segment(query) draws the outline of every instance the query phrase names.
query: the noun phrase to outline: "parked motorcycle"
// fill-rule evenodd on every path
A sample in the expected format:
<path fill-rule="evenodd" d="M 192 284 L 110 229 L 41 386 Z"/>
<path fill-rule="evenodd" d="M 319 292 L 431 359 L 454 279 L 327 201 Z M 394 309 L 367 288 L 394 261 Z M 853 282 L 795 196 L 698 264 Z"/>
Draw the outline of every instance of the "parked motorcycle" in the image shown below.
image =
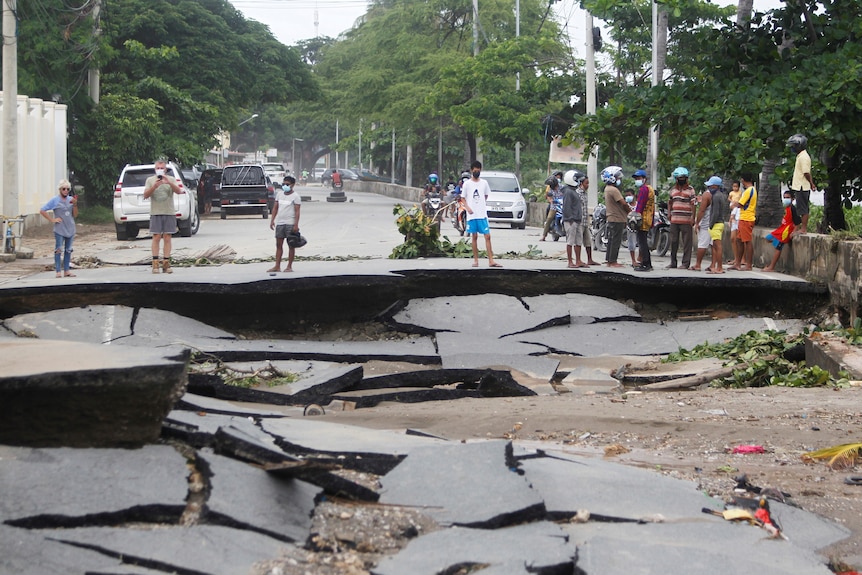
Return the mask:
<path fill-rule="evenodd" d="M 608 232 L 606 206 L 600 202 L 594 210 L 591 226 L 593 250 L 607 251 L 608 243 Z M 621 248 L 627 245 L 627 233 L 621 233 Z M 665 230 L 664 234 L 669 240 L 669 230 Z M 650 246 L 654 245 L 650 239 Z M 652 235 L 647 235 L 651 239 Z M 668 249 L 666 245 L 665 252 Z M 663 253 L 657 255 L 665 255 Z M 653 233 L 652 230 L 649 234 Z"/>
<path fill-rule="evenodd" d="M 668 204 L 663 201 L 658 202 L 653 221 L 653 225 L 647 234 L 649 248 L 658 256 L 664 256 L 668 252 L 670 244 L 670 221 L 668 213 Z"/>
<path fill-rule="evenodd" d="M 594 210 L 591 225 L 592 246 L 593 250 L 603 251 L 607 251 L 608 238 L 606 207 L 603 203 L 598 203 Z"/>
<path fill-rule="evenodd" d="M 565 237 L 565 228 L 563 218 L 563 207 L 562 198 L 555 198 L 552 203 L 551 208 L 555 211 L 555 215 L 548 232 L 553 236 L 554 241 L 558 241 L 559 237 Z"/>

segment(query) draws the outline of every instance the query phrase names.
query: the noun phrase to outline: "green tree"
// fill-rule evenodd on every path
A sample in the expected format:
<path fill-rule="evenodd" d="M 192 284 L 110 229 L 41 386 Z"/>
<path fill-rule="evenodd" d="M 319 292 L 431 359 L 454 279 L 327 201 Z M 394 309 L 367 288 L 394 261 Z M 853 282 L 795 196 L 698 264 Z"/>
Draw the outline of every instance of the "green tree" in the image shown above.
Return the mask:
<path fill-rule="evenodd" d="M 860 91 L 862 58 L 858 25 L 862 13 L 862 2 L 817 2 L 805 0 L 767 13 L 754 13 L 748 28 L 725 22 L 721 27 L 703 26 L 689 32 L 711 56 L 691 59 L 701 62 L 698 73 L 674 77 L 672 82 L 657 88 L 638 86 L 622 88 L 594 117 L 579 117 L 570 133 L 595 144 L 608 146 L 620 138 L 643 138 L 651 122 L 657 122 L 662 128 L 660 163 L 667 168 L 678 162 L 689 166 L 695 173 L 735 175 L 746 168 L 758 172 L 770 158 L 784 158 L 789 161 L 775 169 L 775 175 L 762 187 L 759 208 L 762 225 L 774 225 L 780 217 L 779 181 L 788 181 L 793 159 L 784 142 L 792 133 L 803 132 L 809 137 L 809 148 L 815 163 L 815 182 L 828 184 L 826 191 L 826 226 L 844 230 L 842 204 L 862 196 L 856 173 L 862 151 L 862 96 Z"/>
<path fill-rule="evenodd" d="M 114 0 L 102 12 L 101 35 L 93 35 L 92 3 L 84 3 L 83 8 L 69 8 L 65 0 L 44 0 L 20 4 L 19 88 L 23 94 L 62 101 L 70 108 L 70 167 L 97 198 L 107 203 L 117 174 L 125 163 L 151 161 L 155 153 L 189 164 L 199 161 L 221 130 L 235 128 L 243 113 L 315 97 L 319 91 L 308 66 L 302 61 L 299 52 L 276 41 L 263 24 L 247 20 L 226 0 Z M 130 118 L 137 122 L 150 121 L 149 129 L 126 124 L 121 106 L 104 111 L 94 110 L 86 90 L 88 71 L 92 66 L 101 68 L 101 98 L 114 104 L 128 100 Z M 126 147 L 115 150 L 105 144 L 117 136 Z M 126 136 L 136 134 L 145 140 L 134 147 Z"/>

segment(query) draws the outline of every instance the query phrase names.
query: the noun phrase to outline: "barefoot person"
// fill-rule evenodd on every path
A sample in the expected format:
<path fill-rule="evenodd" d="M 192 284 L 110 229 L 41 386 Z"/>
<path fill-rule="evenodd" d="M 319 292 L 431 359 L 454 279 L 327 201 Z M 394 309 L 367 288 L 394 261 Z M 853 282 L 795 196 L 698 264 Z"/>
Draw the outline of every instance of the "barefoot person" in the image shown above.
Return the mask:
<path fill-rule="evenodd" d="M 172 235 L 177 232 L 176 211 L 173 195 L 183 193 L 175 178 L 166 173 L 166 160 L 157 160 L 154 164 L 155 175 L 149 177 L 145 182 L 144 199 L 150 199 L 150 231 L 152 235 L 152 273 L 157 274 L 161 271 L 168 274 L 172 273 L 170 259 L 172 247 Z M 160 245 L 163 245 L 162 258 L 159 257 Z"/>
<path fill-rule="evenodd" d="M 470 234 L 472 239 L 473 267 L 478 267 L 478 234 L 484 234 L 486 251 L 490 267 L 502 267 L 499 263 L 495 262 L 492 249 L 490 231 L 487 215 L 486 201 L 491 191 L 487 181 L 480 178 L 482 163 L 474 160 L 471 165 L 471 178 L 463 183 L 462 194 L 466 202 L 467 218 L 467 226 L 466 233 Z"/>
<path fill-rule="evenodd" d="M 54 256 L 56 277 L 76 277 L 70 270 L 71 262 L 72 245 L 76 232 L 76 225 L 74 219 L 78 214 L 77 197 L 71 194 L 71 186 L 69 181 L 64 179 L 59 182 L 59 194 L 53 197 L 41 208 L 40 213 L 43 217 L 54 224 L 53 228 L 55 239 L 55 245 Z M 52 211 L 52 215 L 47 214 Z"/>
<path fill-rule="evenodd" d="M 730 208 L 739 207 L 739 225 L 737 239 L 737 256 L 733 264 L 729 269 L 747 271 L 752 270 L 753 252 L 753 231 L 756 217 L 757 191 L 753 183 L 754 177 L 752 173 L 745 173 L 740 176 L 744 190 L 738 201 L 731 204 Z"/>
<path fill-rule="evenodd" d="M 587 268 L 589 264 L 584 262 L 581 257 L 581 248 L 589 234 L 589 230 L 586 229 L 587 223 L 586 207 L 582 195 L 579 191 L 582 183 L 587 179 L 585 174 L 576 170 L 569 170 L 564 175 L 563 202 L 563 216 L 566 232 L 566 242 L 567 262 L 568 268 Z M 575 261 L 571 258 L 574 253 Z"/>
<path fill-rule="evenodd" d="M 282 188 L 276 195 L 269 227 L 275 231 L 276 250 L 274 267 L 270 268 L 267 272 L 280 272 L 283 255 L 283 243 L 290 235 L 299 233 L 299 225 L 301 202 L 301 197 L 294 190 L 295 178 L 291 176 L 284 176 Z M 288 240 L 288 260 L 284 272 L 293 272 L 292 266 L 295 256 L 295 247 L 292 242 Z"/>
<path fill-rule="evenodd" d="M 723 267 L 722 241 L 724 230 L 724 222 L 728 220 L 730 211 L 728 201 L 722 189 L 722 182 L 721 178 L 717 176 L 712 176 L 705 184 L 711 196 L 710 211 L 708 226 L 708 230 L 712 244 L 712 261 L 706 273 L 717 274 L 725 273 Z"/>
<path fill-rule="evenodd" d="M 785 212 L 780 226 L 765 237 L 766 240 L 771 242 L 775 250 L 773 257 L 769 265 L 763 268 L 764 272 L 773 272 L 781 254 L 783 247 L 791 241 L 797 225 L 801 224 L 802 218 L 798 215 L 796 207 L 793 204 L 793 194 L 789 189 L 783 193 L 783 204 Z"/>

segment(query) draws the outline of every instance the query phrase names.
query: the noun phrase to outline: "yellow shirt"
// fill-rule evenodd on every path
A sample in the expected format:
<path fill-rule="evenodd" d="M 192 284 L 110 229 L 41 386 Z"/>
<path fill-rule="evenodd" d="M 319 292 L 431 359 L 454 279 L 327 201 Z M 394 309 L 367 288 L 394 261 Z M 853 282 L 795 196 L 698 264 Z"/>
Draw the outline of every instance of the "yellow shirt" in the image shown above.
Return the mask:
<path fill-rule="evenodd" d="M 757 201 L 757 191 L 755 187 L 751 186 L 744 191 L 738 201 L 740 205 L 740 221 L 749 221 L 754 222 L 756 218 L 755 214 Z M 747 203 L 747 208 L 744 207 Z"/>
<path fill-rule="evenodd" d="M 728 199 L 729 197 L 729 203 L 733 204 L 731 203 L 738 201 L 740 196 L 741 196 L 742 192 L 741 190 L 736 190 L 738 191 L 733 191 L 729 192 Z"/>
<path fill-rule="evenodd" d="M 791 185 L 791 189 L 795 191 L 811 191 L 811 185 L 807 178 L 805 178 L 804 174 L 811 173 L 811 157 L 805 149 L 797 154 Z"/>

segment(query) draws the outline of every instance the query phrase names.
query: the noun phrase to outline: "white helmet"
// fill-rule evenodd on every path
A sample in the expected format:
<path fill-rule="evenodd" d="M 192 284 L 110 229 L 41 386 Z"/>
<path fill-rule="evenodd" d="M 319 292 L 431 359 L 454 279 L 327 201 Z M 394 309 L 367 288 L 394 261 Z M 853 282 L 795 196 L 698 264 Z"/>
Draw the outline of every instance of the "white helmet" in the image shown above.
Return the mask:
<path fill-rule="evenodd" d="M 622 168 L 618 166 L 608 166 L 602 171 L 600 176 L 601 180 L 607 184 L 613 184 L 617 183 L 622 180 L 623 175 Z"/>
<path fill-rule="evenodd" d="M 580 185 L 587 176 L 581 172 L 577 170 L 569 170 L 564 174 L 563 178 L 564 184 L 571 186 L 576 187 Z"/>

